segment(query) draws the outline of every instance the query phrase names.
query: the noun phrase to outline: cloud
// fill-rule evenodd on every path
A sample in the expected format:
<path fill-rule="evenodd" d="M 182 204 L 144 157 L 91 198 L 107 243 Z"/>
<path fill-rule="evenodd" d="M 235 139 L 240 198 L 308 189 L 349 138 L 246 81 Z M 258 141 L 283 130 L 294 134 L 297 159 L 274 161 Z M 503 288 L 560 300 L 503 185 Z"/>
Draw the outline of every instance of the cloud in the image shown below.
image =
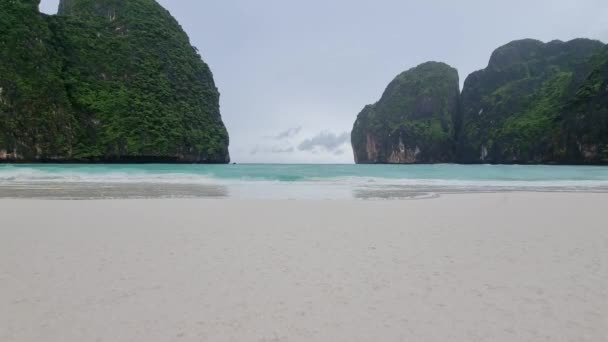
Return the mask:
<path fill-rule="evenodd" d="M 302 129 L 301 125 L 296 127 L 293 127 L 281 132 L 276 135 L 272 136 L 268 136 L 267 138 L 277 140 L 289 139 L 299 134 Z"/>
<path fill-rule="evenodd" d="M 605 30 L 604 32 L 600 34 L 600 38 L 604 43 L 608 42 L 608 30 Z"/>
<path fill-rule="evenodd" d="M 279 147 L 273 147 L 271 150 L 272 153 L 292 153 L 295 151 L 294 147 L 281 148 Z"/>
<path fill-rule="evenodd" d="M 251 155 L 255 155 L 259 153 L 263 153 L 282 154 L 291 153 L 295 152 L 295 148 L 292 146 L 283 147 L 279 146 L 268 147 L 266 146 L 263 147 L 259 146 L 255 146 L 250 152 Z"/>
<path fill-rule="evenodd" d="M 311 138 L 302 141 L 298 147 L 299 151 L 311 151 L 315 152 L 316 150 L 320 149 L 331 152 L 337 152 L 342 146 L 350 141 L 350 133 L 347 132 L 337 135 L 331 132 L 324 131 Z"/>

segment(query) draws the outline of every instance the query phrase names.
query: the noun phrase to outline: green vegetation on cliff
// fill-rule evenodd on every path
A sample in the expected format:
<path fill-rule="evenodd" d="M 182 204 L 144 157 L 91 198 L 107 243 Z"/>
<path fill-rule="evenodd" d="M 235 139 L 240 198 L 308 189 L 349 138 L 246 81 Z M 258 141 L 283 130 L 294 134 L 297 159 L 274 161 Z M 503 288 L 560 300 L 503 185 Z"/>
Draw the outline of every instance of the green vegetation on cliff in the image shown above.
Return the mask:
<path fill-rule="evenodd" d="M 72 149 L 76 122 L 63 81 L 63 59 L 52 27 L 56 26 L 54 22 L 38 13 L 38 2 L 31 0 L 0 1 L 0 160 L 6 158 L 7 152 L 17 151 L 18 155 L 35 155 L 42 151 L 49 155 L 68 155 Z"/>
<path fill-rule="evenodd" d="M 454 116 L 458 113 L 459 81 L 457 71 L 444 63 L 429 62 L 420 65 L 399 75 L 389 84 L 381 98 L 376 104 L 365 107 L 355 122 L 351 136 L 355 154 L 355 158 L 358 163 L 369 163 L 386 162 L 390 163 L 443 162 L 450 160 L 453 156 Z"/>
<path fill-rule="evenodd" d="M 556 152 L 556 138 L 559 138 L 561 129 L 558 118 L 564 114 L 564 106 L 575 94 L 581 83 L 592 68 L 590 60 L 604 45 L 600 42 L 583 39 L 578 39 L 567 42 L 553 41 L 548 43 L 532 40 L 523 40 L 510 43 L 498 49 L 494 52 L 486 69 L 474 73 L 466 79 L 462 97 L 462 130 L 459 138 L 458 159 L 467 162 L 523 163 L 578 162 L 574 160 L 566 160 Z"/>
<path fill-rule="evenodd" d="M 422 159 L 395 160 L 388 157 L 399 151 L 394 138 L 397 127 L 399 137 L 405 137 L 401 145 L 419 146 L 419 138 L 412 138 L 417 132 L 421 116 L 428 117 L 421 108 L 408 106 L 408 115 L 402 115 L 404 107 L 384 106 L 381 115 L 374 114 L 378 105 L 366 107 L 359 116 L 353 130 L 353 148 L 357 162 L 403 163 L 418 162 L 505 163 L 589 163 L 593 164 L 608 163 L 608 48 L 600 42 L 586 39 L 576 39 L 568 42 L 554 41 L 547 43 L 529 39 L 512 42 L 499 48 L 492 54 L 488 67 L 467 76 L 461 96 L 456 96 L 459 106 L 451 111 L 452 128 L 443 130 L 449 137 L 439 134 L 426 141 L 427 145 L 444 147 L 430 150 L 431 154 Z M 454 102 L 454 95 L 436 90 L 445 84 L 447 78 L 443 77 L 422 85 L 414 83 L 407 86 L 413 89 L 430 89 L 436 102 Z M 409 94 L 387 93 L 379 103 L 409 103 Z M 435 73 L 431 70 L 420 70 L 426 74 L 417 77 L 429 77 Z M 386 148 L 382 154 L 376 154 L 377 145 Z M 426 131 L 433 127 L 432 122 L 427 122 Z M 370 144 L 367 136 L 373 136 L 374 143 Z M 379 157 L 365 159 L 369 154 Z"/>
<path fill-rule="evenodd" d="M 0 151 L 6 151 L 0 159 L 12 160 L 103 161 L 125 161 L 228 162 L 228 135 L 221 119 L 219 108 L 219 96 L 211 72 L 174 18 L 153 0 L 61 0 L 58 16 L 44 16 L 37 11 L 37 1 L 21 1 L 1 2 L 0 29 L 8 34 L 0 36 Z"/>
<path fill-rule="evenodd" d="M 608 163 L 608 45 L 592 58 L 590 63 L 591 71 L 584 80 L 573 97 L 566 102 L 557 121 L 559 125 L 559 134 L 556 138 L 556 154 L 560 159 L 578 162 L 590 162 Z"/>

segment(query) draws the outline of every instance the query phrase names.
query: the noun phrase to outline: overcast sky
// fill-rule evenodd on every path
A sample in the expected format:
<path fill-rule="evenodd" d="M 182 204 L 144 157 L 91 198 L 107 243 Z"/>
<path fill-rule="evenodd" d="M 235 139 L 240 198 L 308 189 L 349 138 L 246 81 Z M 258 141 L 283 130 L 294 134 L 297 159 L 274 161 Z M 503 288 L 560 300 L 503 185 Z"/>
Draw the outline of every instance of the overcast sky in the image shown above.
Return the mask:
<path fill-rule="evenodd" d="M 357 114 L 367 104 L 376 102 L 389 82 L 399 73 L 426 61 L 432 60 L 446 62 L 459 70 L 461 81 L 471 72 L 485 67 L 492 50 L 514 39 L 533 38 L 545 41 L 556 39 L 567 40 L 578 37 L 588 37 L 608 42 L 608 0 L 516 0 L 506 1 L 440 0 L 414 1 L 392 0 L 309 0 L 305 1 L 279 0 L 159 0 L 180 22 L 213 71 L 216 83 L 221 93 L 221 112 L 231 138 L 230 154 L 235 162 L 256 162 L 353 163 L 349 134 Z M 42 0 L 41 11 L 54 14 L 59 0 Z"/>

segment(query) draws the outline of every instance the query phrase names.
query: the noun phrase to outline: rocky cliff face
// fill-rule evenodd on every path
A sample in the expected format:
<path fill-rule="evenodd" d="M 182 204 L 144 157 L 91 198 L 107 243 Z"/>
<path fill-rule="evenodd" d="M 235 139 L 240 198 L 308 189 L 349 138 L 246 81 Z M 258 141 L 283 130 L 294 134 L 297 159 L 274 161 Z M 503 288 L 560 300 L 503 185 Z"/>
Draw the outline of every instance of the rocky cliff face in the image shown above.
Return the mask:
<path fill-rule="evenodd" d="M 572 100 L 581 84 L 592 68 L 590 59 L 602 49 L 603 44 L 597 41 L 578 39 L 569 42 L 553 41 L 546 44 L 536 40 L 526 40 L 516 41 L 499 48 L 493 53 L 487 68 L 472 74 L 465 80 L 462 96 L 462 128 L 458 143 L 458 160 L 465 162 L 508 163 L 558 163 L 577 162 L 560 154 L 556 147 L 561 135 L 559 116 L 570 114 L 563 112 L 564 106 Z"/>
<path fill-rule="evenodd" d="M 15 0 L 0 2 L 0 27 L 4 33 L 0 38 L 0 72 L 0 160 L 13 161 L 200 162 L 221 163 L 228 162 L 228 136 L 219 112 L 219 96 L 211 72 L 174 18 L 153 0 L 61 0 L 58 16 L 44 16 L 37 11 L 38 1 Z"/>
<path fill-rule="evenodd" d="M 38 1 L 29 0 L 0 1 L 0 160 L 13 160 L 28 159 L 32 156 L 45 154 L 49 156 L 69 155 L 74 144 L 74 127 L 76 122 L 62 76 L 63 60 L 51 25 L 52 21 L 38 13 Z"/>
<path fill-rule="evenodd" d="M 410 92 L 386 92 L 381 101 L 373 106 L 367 106 L 359 116 L 353 130 L 353 146 L 356 162 L 389 163 L 451 162 L 470 163 L 520 163 L 603 164 L 608 162 L 608 48 L 600 42 L 586 39 L 577 39 L 567 42 L 555 41 L 544 43 L 534 40 L 515 41 L 499 48 L 492 54 L 487 68 L 473 73 L 467 78 L 461 95 L 436 91 L 437 87 L 444 87 L 449 77 L 431 78 L 434 72 L 428 69 L 417 70 L 419 80 L 426 77 L 428 82 L 411 83 L 409 87 L 423 94 L 432 94 L 433 103 L 461 103 L 448 108 L 444 118 L 451 118 L 450 123 L 442 126 L 441 134 L 432 134 L 426 142 L 427 149 L 424 158 L 418 157 L 424 150 L 411 133 L 429 116 L 406 115 L 402 113 L 421 113 L 419 106 L 399 107 L 378 105 L 391 98 L 393 102 L 414 103 Z M 434 126 L 428 122 L 426 127 Z"/>
<path fill-rule="evenodd" d="M 366 106 L 356 119 L 351 136 L 356 163 L 424 163 L 445 162 L 453 159 L 454 116 L 458 113 L 459 101 L 459 83 L 457 71 L 446 64 L 434 62 L 429 62 L 400 74 L 391 82 L 380 99 L 376 104 Z"/>
<path fill-rule="evenodd" d="M 601 163 L 608 164 L 608 45 L 603 50 L 592 58 L 590 63 L 592 70 L 587 75 L 573 97 L 564 104 L 557 119 L 558 134 L 555 140 L 555 154 L 557 159 L 573 163 L 592 163 L 597 164 Z"/>

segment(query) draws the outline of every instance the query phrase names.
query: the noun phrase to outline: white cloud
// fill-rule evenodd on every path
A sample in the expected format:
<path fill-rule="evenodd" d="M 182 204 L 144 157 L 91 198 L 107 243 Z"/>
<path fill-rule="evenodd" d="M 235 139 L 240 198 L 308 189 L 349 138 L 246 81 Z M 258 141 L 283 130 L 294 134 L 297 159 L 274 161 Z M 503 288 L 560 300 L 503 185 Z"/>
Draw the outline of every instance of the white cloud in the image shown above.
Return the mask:
<path fill-rule="evenodd" d="M 350 133 L 347 132 L 337 135 L 331 132 L 324 131 L 319 133 L 313 137 L 302 141 L 298 147 L 299 151 L 309 151 L 316 152 L 320 149 L 325 151 L 334 152 L 338 151 L 342 146 L 350 142 Z"/>
<path fill-rule="evenodd" d="M 288 128 L 287 130 L 280 132 L 276 135 L 267 137 L 268 138 L 278 140 L 282 140 L 291 138 L 298 135 L 302 129 L 301 125 L 296 127 Z"/>

